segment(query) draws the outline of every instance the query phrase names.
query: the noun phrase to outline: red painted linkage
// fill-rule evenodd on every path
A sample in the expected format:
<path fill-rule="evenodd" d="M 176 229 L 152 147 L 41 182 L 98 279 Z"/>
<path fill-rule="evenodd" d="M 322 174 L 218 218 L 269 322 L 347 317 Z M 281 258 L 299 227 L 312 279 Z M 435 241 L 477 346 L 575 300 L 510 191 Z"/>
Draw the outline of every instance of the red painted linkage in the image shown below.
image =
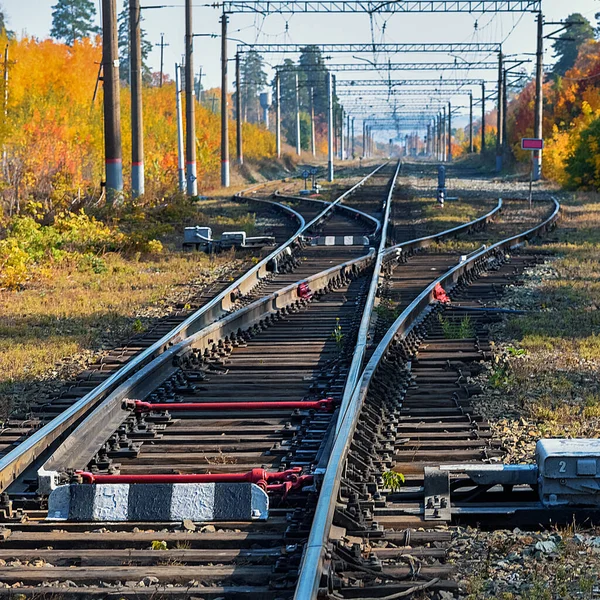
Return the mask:
<path fill-rule="evenodd" d="M 438 283 L 434 288 L 433 293 L 434 300 L 438 301 L 445 304 L 451 303 L 451 300 L 446 293 L 442 286 Z"/>
<path fill-rule="evenodd" d="M 304 282 L 298 285 L 297 291 L 298 297 L 302 298 L 303 299 L 308 299 L 312 298 L 313 293 L 310 288 L 308 282 Z"/>
<path fill-rule="evenodd" d="M 125 408 L 132 408 L 139 413 L 143 412 L 162 411 L 224 411 L 247 410 L 313 410 L 332 411 L 336 408 L 333 398 L 327 398 L 317 401 L 299 401 L 265 402 L 219 402 L 203 403 L 199 402 L 189 403 L 180 403 L 176 402 L 168 403 L 150 403 L 137 400 L 133 401 L 126 401 Z"/>
<path fill-rule="evenodd" d="M 161 483 L 165 484 L 186 483 L 254 483 L 266 491 L 287 495 L 290 491 L 300 488 L 313 482 L 313 475 L 300 475 L 302 468 L 296 467 L 282 472 L 269 472 L 260 468 L 256 468 L 244 473 L 202 474 L 158 474 L 136 475 L 106 475 L 77 470 L 75 474 L 79 476 L 84 484 L 154 484 Z"/>

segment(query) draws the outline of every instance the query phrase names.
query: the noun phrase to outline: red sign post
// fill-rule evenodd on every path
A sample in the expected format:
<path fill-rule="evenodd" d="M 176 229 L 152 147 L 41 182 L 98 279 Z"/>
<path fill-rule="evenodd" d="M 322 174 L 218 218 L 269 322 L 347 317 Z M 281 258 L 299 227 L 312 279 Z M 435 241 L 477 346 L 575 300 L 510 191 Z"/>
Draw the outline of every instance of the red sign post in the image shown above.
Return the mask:
<path fill-rule="evenodd" d="M 544 140 L 540 138 L 522 138 L 521 145 L 522 149 L 525 150 L 532 151 L 532 160 L 530 177 L 529 196 L 530 209 L 532 205 L 532 193 L 533 173 L 534 169 L 533 158 L 533 151 L 539 151 L 543 150 L 544 146 Z"/>
<path fill-rule="evenodd" d="M 544 140 L 537 138 L 523 138 L 521 145 L 523 150 L 543 150 L 544 146 Z"/>

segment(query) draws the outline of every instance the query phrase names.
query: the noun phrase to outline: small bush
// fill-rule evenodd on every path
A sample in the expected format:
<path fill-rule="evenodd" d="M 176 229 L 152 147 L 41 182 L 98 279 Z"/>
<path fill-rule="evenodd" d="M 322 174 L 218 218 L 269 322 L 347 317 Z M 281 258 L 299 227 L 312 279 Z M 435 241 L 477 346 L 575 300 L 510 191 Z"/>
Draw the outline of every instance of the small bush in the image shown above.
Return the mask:
<path fill-rule="evenodd" d="M 37 203 L 29 203 L 27 210 L 30 214 L 15 216 L 9 221 L 6 232 L 6 238 L 0 241 L 0 289 L 19 289 L 31 278 L 36 267 L 59 263 L 71 259 L 80 271 L 91 271 L 97 274 L 106 272 L 107 266 L 101 254 L 112 251 L 133 251 L 157 254 L 162 253 L 163 245 L 159 240 L 152 238 L 155 232 L 153 228 L 142 228 L 127 235 L 116 227 L 111 227 L 84 212 L 58 212 L 52 225 L 42 225 L 36 219 L 38 212 Z"/>

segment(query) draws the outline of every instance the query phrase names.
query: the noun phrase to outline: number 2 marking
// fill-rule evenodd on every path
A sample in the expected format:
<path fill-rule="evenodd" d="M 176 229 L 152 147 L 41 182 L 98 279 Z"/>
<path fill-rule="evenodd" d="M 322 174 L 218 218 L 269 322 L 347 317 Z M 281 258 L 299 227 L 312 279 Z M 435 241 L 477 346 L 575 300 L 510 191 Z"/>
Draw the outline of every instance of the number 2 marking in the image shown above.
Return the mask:
<path fill-rule="evenodd" d="M 560 461 L 559 464 L 559 473 L 566 473 L 566 461 Z"/>

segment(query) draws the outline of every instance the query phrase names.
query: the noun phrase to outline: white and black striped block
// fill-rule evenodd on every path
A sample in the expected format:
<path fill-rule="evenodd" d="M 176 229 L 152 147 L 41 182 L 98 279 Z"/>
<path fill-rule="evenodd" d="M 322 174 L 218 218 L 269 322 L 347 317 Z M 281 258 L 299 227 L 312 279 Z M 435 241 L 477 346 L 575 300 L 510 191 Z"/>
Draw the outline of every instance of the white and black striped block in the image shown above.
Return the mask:
<path fill-rule="evenodd" d="M 312 239 L 312 245 L 323 246 L 366 246 L 370 244 L 369 238 L 367 236 L 349 235 L 347 236 L 320 236 Z"/>
<path fill-rule="evenodd" d="M 48 520 L 115 522 L 129 521 L 166 522 L 188 519 L 196 522 L 215 521 L 241 521 L 264 520 L 268 518 L 269 501 L 266 492 L 255 484 L 247 483 L 176 483 L 172 484 L 72 484 L 59 486 L 51 492 L 49 499 Z"/>

